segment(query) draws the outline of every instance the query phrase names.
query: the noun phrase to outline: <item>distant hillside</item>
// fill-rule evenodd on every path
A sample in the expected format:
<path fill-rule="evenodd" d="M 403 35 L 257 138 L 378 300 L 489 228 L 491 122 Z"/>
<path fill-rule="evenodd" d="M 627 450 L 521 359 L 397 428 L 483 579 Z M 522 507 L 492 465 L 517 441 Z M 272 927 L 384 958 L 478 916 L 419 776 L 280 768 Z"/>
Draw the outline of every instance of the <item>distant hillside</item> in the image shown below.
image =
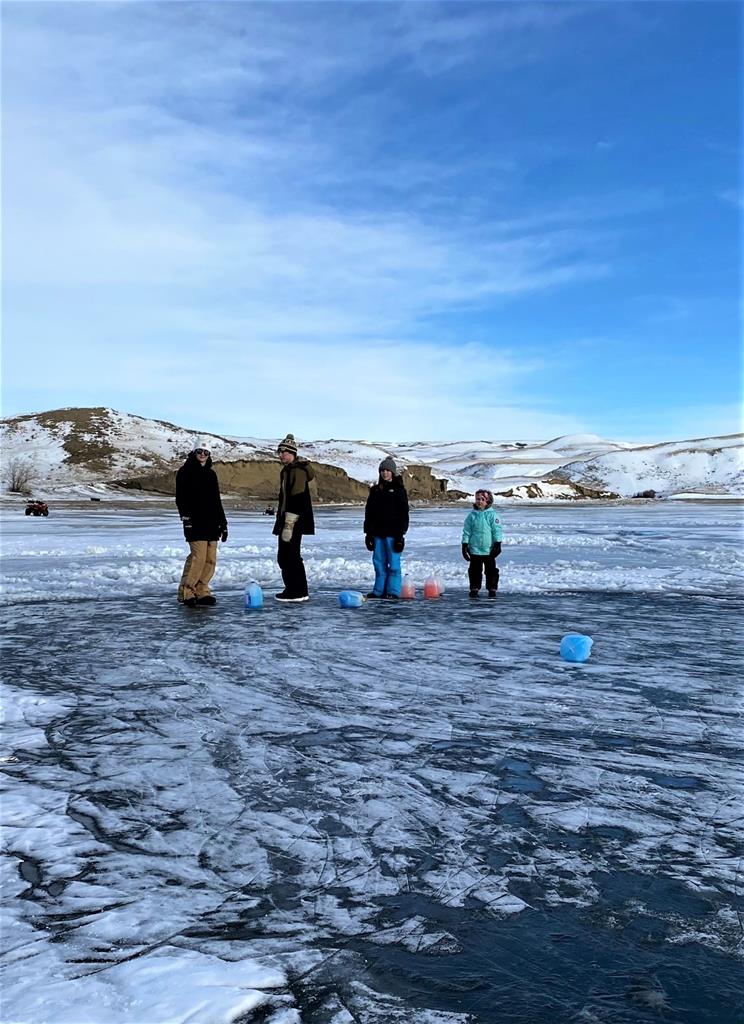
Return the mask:
<path fill-rule="evenodd" d="M 224 491 L 268 501 L 276 497 L 279 467 L 276 456 L 277 439 L 265 440 L 230 438 L 103 408 L 68 408 L 0 420 L 2 447 L 3 477 L 7 483 L 9 466 L 20 461 L 30 467 L 33 492 L 95 494 L 115 489 L 173 494 L 175 471 L 200 438 L 207 441 Z M 361 480 L 350 477 L 342 467 L 322 461 L 309 448 L 304 452 L 316 465 L 315 497 L 322 501 L 364 501 L 369 489 Z M 445 481 L 433 477 L 428 467 L 412 463 L 406 474 L 406 484 L 414 500 L 452 499 L 460 495 L 448 489 Z"/>
<path fill-rule="evenodd" d="M 631 496 L 652 491 L 659 497 L 685 492 L 719 495 L 744 495 L 744 434 L 640 446 L 587 434 L 558 437 L 548 441 L 496 440 L 409 443 L 357 440 L 306 440 L 297 432 L 301 450 L 318 468 L 318 498 L 328 501 L 362 501 L 383 457 L 391 453 L 406 472 L 406 484 L 414 500 L 446 500 L 473 493 L 480 485 L 510 499 L 567 499 L 585 497 Z M 7 491 L 8 466 L 19 461 L 31 467 L 34 492 L 90 495 L 120 489 L 172 493 L 174 472 L 199 437 L 208 440 L 224 492 L 268 500 L 275 496 L 277 476 L 276 438 L 228 437 L 100 407 L 63 409 L 0 420 L 4 479 Z"/>
<path fill-rule="evenodd" d="M 602 489 L 612 489 L 623 496 L 651 490 L 662 496 L 681 492 L 711 494 L 744 493 L 744 435 L 738 434 L 719 437 L 673 442 L 596 455 L 592 458 L 569 462 L 556 473 L 558 477 Z"/>

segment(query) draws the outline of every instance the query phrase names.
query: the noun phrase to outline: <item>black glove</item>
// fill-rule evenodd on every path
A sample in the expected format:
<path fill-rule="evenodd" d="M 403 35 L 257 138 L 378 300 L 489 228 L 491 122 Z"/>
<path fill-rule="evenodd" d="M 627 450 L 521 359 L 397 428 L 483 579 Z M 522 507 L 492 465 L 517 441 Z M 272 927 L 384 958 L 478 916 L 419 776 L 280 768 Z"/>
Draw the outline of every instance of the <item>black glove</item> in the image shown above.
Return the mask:
<path fill-rule="evenodd" d="M 221 540 L 223 543 L 227 542 L 228 536 L 228 530 L 226 525 L 225 525 L 222 531 L 221 536 Z"/>
<path fill-rule="evenodd" d="M 402 537 L 396 537 L 393 541 L 393 545 L 392 545 L 394 553 L 402 553 L 405 547 L 405 539 Z"/>
<path fill-rule="evenodd" d="M 365 546 L 370 552 L 374 551 L 375 543 L 375 539 L 373 535 L 367 534 L 365 537 Z"/>
<path fill-rule="evenodd" d="M 501 542 L 497 541 L 498 542 L 494 542 L 490 551 L 490 555 L 493 557 L 497 557 L 500 555 L 502 548 Z"/>
<path fill-rule="evenodd" d="M 462 556 L 466 561 L 470 562 L 470 556 L 468 544 L 463 542 L 461 546 L 462 552 Z"/>

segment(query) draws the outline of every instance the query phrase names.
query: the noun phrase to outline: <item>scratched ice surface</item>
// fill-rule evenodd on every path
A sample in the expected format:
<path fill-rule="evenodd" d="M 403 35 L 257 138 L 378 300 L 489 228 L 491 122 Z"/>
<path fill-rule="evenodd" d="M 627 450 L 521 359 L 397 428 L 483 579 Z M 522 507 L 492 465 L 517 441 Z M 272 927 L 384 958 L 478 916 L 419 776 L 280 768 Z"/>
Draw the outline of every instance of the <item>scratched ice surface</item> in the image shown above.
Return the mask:
<path fill-rule="evenodd" d="M 320 511 L 318 536 L 305 545 L 314 599 L 306 605 L 243 612 L 241 587 L 255 576 L 270 591 L 278 583 L 268 518 L 234 512 L 215 581 L 217 608 L 188 611 L 173 596 L 185 549 L 171 511 L 57 511 L 42 521 L 3 511 L 4 752 L 4 1024 L 221 1024 L 232 1021 L 278 1024 L 461 1024 L 465 1022 L 641 1024 L 742 1024 L 742 660 L 736 644 L 741 598 L 741 507 L 684 506 L 513 508 L 504 511 L 503 587 L 497 601 L 469 602 L 458 540 L 464 509 L 415 512 L 404 559 L 417 584 L 433 569 L 448 583 L 444 599 L 341 610 L 335 594 L 347 585 L 367 590 L 372 577 L 357 510 Z M 569 630 L 590 633 L 596 643 L 586 666 L 559 660 L 559 639 Z"/>

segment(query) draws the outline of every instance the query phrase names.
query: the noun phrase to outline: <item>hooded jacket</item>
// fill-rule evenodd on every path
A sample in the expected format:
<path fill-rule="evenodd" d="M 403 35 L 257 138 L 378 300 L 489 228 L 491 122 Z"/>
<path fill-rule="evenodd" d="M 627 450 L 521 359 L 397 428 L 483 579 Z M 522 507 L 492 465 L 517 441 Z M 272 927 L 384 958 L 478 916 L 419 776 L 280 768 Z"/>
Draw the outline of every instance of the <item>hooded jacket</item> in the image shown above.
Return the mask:
<path fill-rule="evenodd" d="M 468 545 L 470 553 L 479 556 L 489 556 L 493 544 L 502 540 L 502 529 L 499 516 L 491 506 L 481 510 L 475 508 L 467 515 L 464 525 L 461 542 Z"/>
<path fill-rule="evenodd" d="M 216 541 L 227 527 L 227 522 L 220 495 L 218 478 L 212 466 L 212 460 L 209 456 L 204 466 L 200 464 L 192 451 L 176 474 L 176 503 L 179 514 L 182 518 L 190 518 L 191 528 L 185 535 L 188 541 Z"/>
<path fill-rule="evenodd" d="M 279 535 L 283 528 L 286 513 L 293 513 L 299 516 L 295 530 L 304 535 L 311 535 L 315 534 L 313 509 L 309 489 L 309 483 L 315 476 L 313 468 L 307 460 L 295 458 L 292 462 L 282 466 L 280 477 L 280 487 L 278 499 L 278 509 L 273 534 Z"/>
<path fill-rule="evenodd" d="M 408 500 L 402 477 L 398 475 L 393 477 L 392 481 L 386 482 L 381 478 L 370 490 L 365 509 L 364 534 L 376 537 L 403 537 L 409 526 L 409 509 Z"/>

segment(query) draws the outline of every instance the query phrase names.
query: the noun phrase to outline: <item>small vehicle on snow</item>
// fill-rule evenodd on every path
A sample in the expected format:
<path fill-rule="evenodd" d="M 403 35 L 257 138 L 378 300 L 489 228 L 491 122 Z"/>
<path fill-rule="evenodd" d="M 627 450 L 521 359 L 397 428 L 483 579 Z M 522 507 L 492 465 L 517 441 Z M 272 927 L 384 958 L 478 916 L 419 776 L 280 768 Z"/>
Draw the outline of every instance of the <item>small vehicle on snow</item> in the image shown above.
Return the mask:
<path fill-rule="evenodd" d="M 26 505 L 25 511 L 25 515 L 44 516 L 48 516 L 49 512 L 48 505 L 44 502 L 40 500 L 29 500 Z"/>

